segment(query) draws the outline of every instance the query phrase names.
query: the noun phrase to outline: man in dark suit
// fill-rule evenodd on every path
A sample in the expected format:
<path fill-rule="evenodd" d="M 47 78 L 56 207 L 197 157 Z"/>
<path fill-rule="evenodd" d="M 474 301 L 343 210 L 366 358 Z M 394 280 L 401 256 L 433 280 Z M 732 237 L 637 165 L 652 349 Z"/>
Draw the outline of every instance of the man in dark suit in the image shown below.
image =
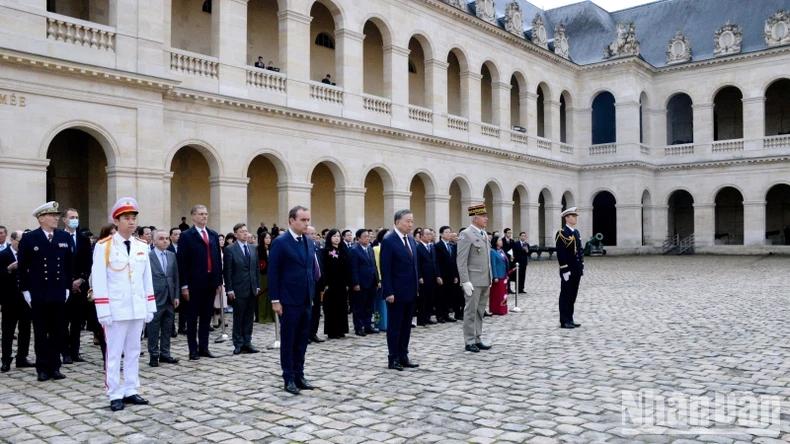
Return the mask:
<path fill-rule="evenodd" d="M 503 235 L 502 239 L 503 245 L 503 250 L 505 253 L 508 260 L 507 269 L 511 269 L 511 264 L 513 261 L 513 248 L 516 241 L 512 238 L 513 233 L 511 228 L 505 228 L 503 231 Z M 508 294 L 512 294 L 515 292 L 511 289 L 510 284 L 513 280 L 510 278 L 506 289 Z"/>
<path fill-rule="evenodd" d="M 529 246 L 527 240 L 527 234 L 523 231 L 519 233 L 519 239 L 513 243 L 513 260 L 519 265 L 518 276 L 518 286 L 517 290 L 519 294 L 524 293 L 525 279 L 529 258 Z"/>
<path fill-rule="evenodd" d="M 19 244 L 22 234 L 21 230 L 10 233 L 11 241 L 6 249 L 0 252 L 0 305 L 2 305 L 2 355 L 0 371 L 5 372 L 9 371 L 12 360 L 12 347 L 15 332 L 18 324 L 19 330 L 16 358 L 16 368 L 34 367 L 27 359 L 29 350 L 31 330 L 31 309 L 25 301 L 19 289 L 18 280 L 18 264 L 17 259 Z"/>
<path fill-rule="evenodd" d="M 310 322 L 309 342 L 316 343 L 321 343 L 326 341 L 318 337 L 318 332 L 320 320 L 323 295 L 323 287 L 316 285 L 313 293 L 313 297 Z M 323 268 L 320 237 L 316 241 L 317 235 L 314 226 L 309 226 L 304 234 L 306 238 L 313 241 L 315 250 L 314 256 L 316 272 L 316 282 L 318 282 L 322 272 Z"/>
<path fill-rule="evenodd" d="M 417 247 L 419 270 L 419 290 L 417 316 L 417 325 L 424 326 L 437 323 L 431 319 L 435 304 L 437 286 L 443 282 L 437 271 L 436 260 L 436 249 L 433 243 L 434 233 L 431 228 L 424 228 L 419 242 L 417 242 Z M 441 315 L 437 312 L 436 316 L 438 319 Z"/>
<path fill-rule="evenodd" d="M 373 307 L 377 289 L 379 283 L 374 254 L 370 242 L 370 233 L 365 229 L 359 229 L 356 233 L 357 242 L 354 246 L 349 248 L 349 254 L 351 265 L 351 289 L 350 293 L 354 327 L 356 335 L 363 336 L 369 333 L 378 333 L 378 329 L 374 328 L 372 324 Z"/>
<path fill-rule="evenodd" d="M 310 212 L 306 207 L 296 206 L 289 211 L 289 227 L 287 232 L 273 240 L 269 254 L 269 268 L 268 273 L 269 295 L 274 312 L 280 317 L 281 340 L 280 357 L 285 389 L 289 393 L 296 395 L 302 390 L 311 390 L 315 388 L 304 378 L 304 364 L 309 332 L 312 298 L 315 290 L 317 275 L 314 244 L 306 235 L 310 220 Z"/>
<path fill-rule="evenodd" d="M 186 314 L 188 303 L 184 300 L 179 300 L 179 304 L 176 308 L 179 314 L 178 327 L 176 327 L 175 313 L 172 319 L 173 326 L 171 330 L 171 337 L 177 337 L 179 333 L 186 333 Z M 177 227 L 172 227 L 169 232 L 169 244 L 166 250 L 170 251 L 175 255 L 177 255 L 178 249 L 178 244 L 182 230 Z"/>
<path fill-rule="evenodd" d="M 149 366 L 158 367 L 159 363 L 167 363 L 174 364 L 178 363 L 178 359 L 172 357 L 170 350 L 171 331 L 173 327 L 174 311 L 179 305 L 179 281 L 177 261 L 176 255 L 168 249 L 170 244 L 168 234 L 162 230 L 154 231 L 153 237 L 155 249 L 149 252 L 152 280 L 157 310 L 152 319 L 146 326 L 148 338 Z"/>
<path fill-rule="evenodd" d="M 182 233 L 190 228 L 188 224 L 186 222 L 186 217 L 182 217 L 181 219 L 181 223 L 178 226 Z"/>
<path fill-rule="evenodd" d="M 63 349 L 63 337 L 65 329 L 64 316 L 66 301 L 70 295 L 72 280 L 72 240 L 67 233 L 57 228 L 60 217 L 57 202 L 51 201 L 37 208 L 33 214 L 38 220 L 40 227 L 24 235 L 19 243 L 18 260 L 19 285 L 25 300 L 32 309 L 32 320 L 34 328 L 36 367 L 39 381 L 45 381 L 51 378 L 57 380 L 66 378 L 60 371 L 61 362 L 60 353 Z"/>
<path fill-rule="evenodd" d="M 249 233 L 246 224 L 239 223 L 232 227 L 237 241 L 226 247 L 224 251 L 224 264 L 223 268 L 226 293 L 229 301 L 233 302 L 233 328 L 232 337 L 234 348 L 233 354 L 260 352 L 251 343 L 256 302 L 256 298 L 260 290 L 260 273 L 258 267 L 258 261 L 257 250 L 248 245 Z"/>
<path fill-rule="evenodd" d="M 222 279 L 222 263 L 218 236 L 216 232 L 206 227 L 208 219 L 208 209 L 203 205 L 195 205 L 190 211 L 194 226 L 182 233 L 180 237 L 177 257 L 181 287 L 181 299 L 189 301 L 187 313 L 187 336 L 190 360 L 196 360 L 202 357 L 214 358 L 218 357 L 209 351 L 209 327 L 214 309 L 213 305 L 215 297 L 221 289 Z"/>
<path fill-rule="evenodd" d="M 80 353 L 80 338 L 83 323 L 91 316 L 89 310 L 95 311 L 94 304 L 88 302 L 87 297 L 88 285 L 92 264 L 92 251 L 90 240 L 85 236 L 79 233 L 79 214 L 76 209 L 68 208 L 62 214 L 66 233 L 71 237 L 73 246 L 73 253 L 71 294 L 66 304 L 66 325 L 64 347 L 62 353 L 64 365 L 74 362 L 85 362 Z"/>
<path fill-rule="evenodd" d="M 415 239 L 407 234 L 412 231 L 414 222 L 413 214 L 410 210 L 404 209 L 396 212 L 394 216 L 394 229 L 385 236 L 381 244 L 380 259 L 382 283 L 382 292 L 388 304 L 388 319 L 387 332 L 388 354 L 388 368 L 402 371 L 404 367 L 409 368 L 414 368 L 419 366 L 409 360 L 408 351 L 411 329 L 411 320 L 415 309 L 415 305 L 418 289 L 418 262 Z"/>
<path fill-rule="evenodd" d="M 449 316 L 449 312 L 453 310 L 454 302 L 457 298 L 461 290 L 459 285 L 457 263 L 456 264 L 457 253 L 455 247 L 451 241 L 452 229 L 448 226 L 442 226 L 440 229 L 440 240 L 434 244 L 436 255 L 437 272 L 441 282 L 437 288 L 436 299 L 436 313 L 437 319 L 440 323 L 449 322 L 456 322 L 457 318 Z"/>

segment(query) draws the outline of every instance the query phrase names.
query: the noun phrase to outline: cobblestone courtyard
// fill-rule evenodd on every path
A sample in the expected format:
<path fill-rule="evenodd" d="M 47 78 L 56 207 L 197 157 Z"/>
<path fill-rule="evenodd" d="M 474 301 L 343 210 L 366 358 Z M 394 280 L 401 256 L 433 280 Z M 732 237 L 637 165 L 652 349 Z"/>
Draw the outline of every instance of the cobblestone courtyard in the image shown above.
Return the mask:
<path fill-rule="evenodd" d="M 90 362 L 64 366 L 65 381 L 37 383 L 33 369 L 14 370 L 0 376 L 0 442 L 103 442 L 332 442 L 336 443 L 389 442 L 784 442 L 790 441 L 790 341 L 786 319 L 790 318 L 790 258 L 768 257 L 614 257 L 589 259 L 576 308 L 576 320 L 584 325 L 576 330 L 557 329 L 557 297 L 559 290 L 556 261 L 531 262 L 528 271 L 529 295 L 519 300 L 523 313 L 485 319 L 484 334 L 495 348 L 478 354 L 463 352 L 460 322 L 414 329 L 411 357 L 421 368 L 397 373 L 386 369 L 385 335 L 354 336 L 308 347 L 307 376 L 319 389 L 294 397 L 282 391 L 278 355 L 271 349 L 258 354 L 232 356 L 229 342 L 212 346 L 221 359 L 188 362 L 184 336 L 176 338 L 173 349 L 181 364 L 148 368 L 146 355 L 141 361 L 142 394 L 153 403 L 147 407 L 129 406 L 123 412 L 111 413 L 104 393 L 100 353 L 83 335 L 85 355 Z M 752 434 L 722 435 L 629 435 L 623 431 L 621 408 L 622 391 L 642 389 L 698 395 L 744 391 L 756 395 L 777 395 L 783 400 L 780 431 L 754 430 Z M 262 349 L 273 341 L 273 327 L 256 325 L 254 342 Z"/>

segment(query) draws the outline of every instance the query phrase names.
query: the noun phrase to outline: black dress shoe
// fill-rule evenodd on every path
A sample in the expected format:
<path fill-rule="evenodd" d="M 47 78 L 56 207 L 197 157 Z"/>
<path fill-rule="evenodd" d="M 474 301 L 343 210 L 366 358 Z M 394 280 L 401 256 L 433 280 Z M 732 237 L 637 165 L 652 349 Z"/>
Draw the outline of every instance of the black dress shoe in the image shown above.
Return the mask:
<path fill-rule="evenodd" d="M 367 335 L 363 330 L 356 330 L 355 333 L 355 335 L 363 337 Z"/>
<path fill-rule="evenodd" d="M 426 322 L 429 324 L 437 324 L 437 321 L 431 320 L 430 319 Z"/>
<path fill-rule="evenodd" d="M 214 358 L 218 358 L 218 356 L 211 353 L 210 351 L 206 350 L 204 351 L 199 352 L 199 356 L 201 357 Z"/>
<path fill-rule="evenodd" d="M 73 362 L 86 362 L 86 360 L 79 354 L 78 354 L 73 358 Z"/>
<path fill-rule="evenodd" d="M 171 357 L 172 356 L 160 356 L 159 361 L 161 363 L 173 364 L 177 364 L 179 363 L 179 359 Z"/>
<path fill-rule="evenodd" d="M 116 411 L 123 410 L 124 408 L 124 403 L 122 399 L 115 399 L 110 402 L 110 407 L 112 411 Z"/>
<path fill-rule="evenodd" d="M 364 329 L 364 332 L 367 334 L 375 334 L 380 333 L 380 330 L 376 328 L 372 327 Z"/>
<path fill-rule="evenodd" d="M 251 345 L 247 345 L 241 347 L 242 352 L 248 354 L 252 354 L 259 353 L 260 351 Z"/>
<path fill-rule="evenodd" d="M 3 362 L 1 366 L 0 367 L 0 372 L 2 372 L 4 373 L 9 371 L 10 369 L 10 362 Z"/>
<path fill-rule="evenodd" d="M 302 378 L 297 378 L 295 382 L 296 386 L 301 390 L 313 390 L 316 388 L 310 384 L 304 377 L 300 377 Z"/>
<path fill-rule="evenodd" d="M 149 361 L 149 366 L 152 367 L 158 367 L 159 365 L 159 359 L 154 357 L 151 357 Z"/>
<path fill-rule="evenodd" d="M 43 382 L 48 380 L 51 378 L 50 377 L 46 372 L 40 371 L 37 374 L 37 379 L 39 382 Z"/>
<path fill-rule="evenodd" d="M 241 347 L 234 347 L 233 354 L 236 355 L 241 354 L 242 350 Z"/>
<path fill-rule="evenodd" d="M 140 405 L 146 405 L 150 402 L 143 398 L 138 394 L 136 394 L 129 396 L 125 397 L 122 399 L 123 403 L 127 404 Z"/>
<path fill-rule="evenodd" d="M 572 325 L 575 327 L 580 327 L 581 325 L 581 324 L 573 322 Z"/>
<path fill-rule="evenodd" d="M 35 367 L 35 364 L 29 361 L 25 358 L 23 359 L 17 359 L 16 362 L 16 367 L 19 368 L 30 368 Z"/>
<path fill-rule="evenodd" d="M 445 321 L 450 322 L 457 322 L 457 319 L 455 318 L 449 317 L 445 319 L 447 320 Z"/>
<path fill-rule="evenodd" d="M 173 331 L 171 334 L 171 338 L 176 338 L 178 336 L 178 332 L 177 331 Z"/>
<path fill-rule="evenodd" d="M 291 381 L 285 384 L 285 391 L 289 393 L 295 395 L 299 395 L 300 391 L 295 382 Z"/>
<path fill-rule="evenodd" d="M 441 324 L 448 322 L 447 321 L 447 320 L 443 318 L 440 318 L 436 321 Z"/>
<path fill-rule="evenodd" d="M 407 360 L 401 360 L 403 361 L 399 361 L 399 362 L 403 368 L 418 368 L 419 366 L 420 365 Z"/>
<path fill-rule="evenodd" d="M 564 323 L 566 324 L 561 324 L 560 328 L 571 329 L 575 328 L 574 324 L 570 323 Z"/>
<path fill-rule="evenodd" d="M 488 350 L 492 348 L 492 346 L 483 344 L 482 342 L 475 344 L 479 350 Z"/>
<path fill-rule="evenodd" d="M 490 312 L 486 311 L 484 313 L 484 317 L 491 317 L 493 316 Z"/>
<path fill-rule="evenodd" d="M 73 364 L 74 361 L 72 360 L 71 356 L 67 355 L 64 355 L 62 361 L 63 364 Z"/>
<path fill-rule="evenodd" d="M 61 380 L 66 378 L 66 376 L 62 374 L 59 370 L 54 370 L 56 371 L 52 372 L 51 377 L 54 380 Z"/>
<path fill-rule="evenodd" d="M 178 329 L 176 333 L 176 335 L 181 334 L 186 334 L 186 330 L 184 329 Z"/>
<path fill-rule="evenodd" d="M 391 369 L 399 371 L 403 371 L 404 368 L 403 367 L 398 361 L 394 361 L 389 363 L 388 368 Z"/>
<path fill-rule="evenodd" d="M 189 360 L 199 360 L 200 358 L 200 357 L 197 353 L 191 354 L 193 353 L 190 353 L 189 358 Z"/>
<path fill-rule="evenodd" d="M 465 346 L 465 350 L 471 352 L 476 353 L 480 352 L 480 350 L 477 345 L 473 344 L 471 345 L 467 345 Z"/>
<path fill-rule="evenodd" d="M 310 341 L 316 343 L 321 343 L 326 341 L 322 339 L 321 339 L 316 335 L 313 335 L 310 339 Z"/>

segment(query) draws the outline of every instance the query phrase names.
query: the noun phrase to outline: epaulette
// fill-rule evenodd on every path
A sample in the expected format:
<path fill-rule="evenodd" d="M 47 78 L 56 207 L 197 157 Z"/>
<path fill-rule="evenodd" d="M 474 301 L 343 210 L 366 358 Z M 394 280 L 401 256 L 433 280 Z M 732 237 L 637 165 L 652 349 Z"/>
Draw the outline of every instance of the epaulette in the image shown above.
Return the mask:
<path fill-rule="evenodd" d="M 574 235 L 566 236 L 563 234 L 563 230 L 561 229 L 559 230 L 558 230 L 555 236 L 555 242 L 556 244 L 557 240 L 562 240 L 566 247 L 568 247 L 571 243 L 575 243 L 575 237 Z"/>
<path fill-rule="evenodd" d="M 112 239 L 112 235 L 110 235 L 98 241 L 99 244 L 102 244 Z"/>

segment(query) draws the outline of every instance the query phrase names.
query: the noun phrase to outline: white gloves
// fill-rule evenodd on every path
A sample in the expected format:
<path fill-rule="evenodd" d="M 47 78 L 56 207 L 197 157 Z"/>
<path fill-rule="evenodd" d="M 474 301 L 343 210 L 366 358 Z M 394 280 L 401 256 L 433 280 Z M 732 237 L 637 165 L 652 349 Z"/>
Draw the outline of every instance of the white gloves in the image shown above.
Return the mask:
<path fill-rule="evenodd" d="M 569 270 L 568 272 L 562 273 L 562 276 L 563 280 L 567 282 L 569 280 L 571 273 Z"/>
<path fill-rule="evenodd" d="M 149 323 L 153 320 L 154 314 L 155 313 L 149 312 L 147 314 L 146 312 L 145 323 Z"/>
<path fill-rule="evenodd" d="M 23 296 L 28 305 L 32 308 L 31 295 L 29 291 L 23 291 Z"/>
<path fill-rule="evenodd" d="M 106 328 L 112 325 L 113 321 L 112 322 L 112 317 L 113 316 L 109 315 L 107 316 L 99 317 L 98 320 L 101 325 L 105 328 Z"/>
<path fill-rule="evenodd" d="M 70 294 L 70 290 L 67 289 L 66 292 L 65 296 L 65 300 L 68 301 Z"/>
<path fill-rule="evenodd" d="M 473 293 L 473 284 L 470 282 L 465 282 L 461 285 L 465 295 L 470 297 Z"/>

